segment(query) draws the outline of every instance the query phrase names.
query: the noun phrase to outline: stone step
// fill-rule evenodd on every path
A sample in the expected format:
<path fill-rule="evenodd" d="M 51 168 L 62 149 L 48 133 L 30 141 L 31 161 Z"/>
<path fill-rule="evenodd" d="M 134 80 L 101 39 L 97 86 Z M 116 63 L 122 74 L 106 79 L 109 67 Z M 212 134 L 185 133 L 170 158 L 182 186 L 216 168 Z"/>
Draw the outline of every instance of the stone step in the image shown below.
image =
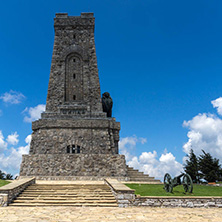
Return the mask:
<path fill-rule="evenodd" d="M 57 186 L 51 185 L 47 186 L 35 185 L 36 186 L 32 185 L 26 189 L 32 188 L 43 189 L 81 189 L 79 188 L 86 189 L 110 189 L 106 186 L 98 186 L 100 185 L 96 186 L 72 186 L 74 185 L 70 186 L 72 185 L 68 186 Z"/>
<path fill-rule="evenodd" d="M 77 192 L 71 191 L 58 191 L 60 192 L 54 191 L 32 191 L 28 192 L 30 191 L 25 191 L 21 194 L 30 195 L 45 195 L 43 194 L 48 195 L 71 195 L 86 194 L 101 195 L 110 195 L 113 193 L 109 192 L 85 192 L 79 191 L 81 192 L 75 191 Z"/>
<path fill-rule="evenodd" d="M 31 204 L 31 201 L 36 202 L 43 201 L 41 202 L 54 201 L 58 201 L 67 202 L 71 201 L 80 202 L 86 202 L 90 201 L 95 202 L 101 201 L 104 202 L 108 202 L 113 201 L 111 202 L 116 202 L 116 199 L 114 198 L 56 198 L 50 197 L 52 198 L 26 198 L 24 199 L 18 198 L 13 202 L 16 203 L 17 203 L 18 200 L 20 203 L 25 203 L 30 202 Z"/>
<path fill-rule="evenodd" d="M 56 187 L 50 187 L 52 186 L 45 187 L 31 186 L 26 189 L 28 190 L 33 189 L 44 190 L 48 190 L 52 189 L 57 190 L 77 190 L 81 189 L 86 190 L 111 190 L 107 187 L 58 187 L 60 186 Z"/>
<path fill-rule="evenodd" d="M 128 172 L 141 172 L 139 170 L 135 169 L 127 169 Z"/>
<path fill-rule="evenodd" d="M 18 200 L 16 199 L 12 202 L 15 203 L 37 203 L 54 204 L 59 204 L 64 203 L 65 205 L 65 203 L 69 204 L 76 203 L 116 203 L 116 202 L 115 198 L 114 200 L 88 200 L 84 199 L 74 200 L 60 200 L 62 201 L 56 200 L 37 200 L 39 199 L 31 200 Z"/>
<path fill-rule="evenodd" d="M 130 166 L 126 165 L 127 166 L 127 170 L 136 170 L 132 167 L 128 167 Z"/>
<path fill-rule="evenodd" d="M 130 177 L 130 179 L 144 179 L 151 180 L 155 180 L 154 177 L 138 176 L 132 176 L 134 177 Z"/>
<path fill-rule="evenodd" d="M 137 179 L 138 180 L 139 179 L 143 179 L 153 181 L 157 180 L 153 178 L 139 177 L 131 177 L 130 180 Z"/>
<path fill-rule="evenodd" d="M 150 177 L 149 174 L 144 174 L 143 172 L 139 172 L 139 170 L 137 170 L 132 167 L 129 167 L 127 164 L 127 169 L 128 173 L 129 181 L 139 181 L 144 182 L 157 183 L 161 183 L 161 181 L 160 180 L 156 180 L 154 177 Z"/>
<path fill-rule="evenodd" d="M 128 175 L 147 175 L 148 177 L 148 175 L 141 172 L 128 172 Z"/>
<path fill-rule="evenodd" d="M 99 206 L 114 207 L 118 206 L 115 198 L 110 189 L 107 185 L 74 185 L 72 184 L 68 185 L 64 184 L 54 185 L 55 184 L 45 185 L 47 184 L 41 185 L 36 184 L 30 186 L 23 191 L 9 206 L 90 206 Z"/>
<path fill-rule="evenodd" d="M 20 196 L 16 198 L 19 199 L 46 199 L 46 198 L 50 199 L 54 198 L 61 199 L 76 199 L 74 198 L 79 199 L 77 198 L 81 199 L 85 198 L 87 199 L 91 198 L 98 199 L 111 199 L 115 197 L 111 196 L 83 196 L 85 195 L 79 196 L 44 196 L 40 195 L 38 196 Z"/>
<path fill-rule="evenodd" d="M 81 188 L 77 189 L 40 189 L 30 188 L 25 190 L 28 192 L 31 191 L 72 191 L 76 192 L 80 191 L 93 192 L 108 192 L 111 190 L 109 189 L 85 189 Z"/>
<path fill-rule="evenodd" d="M 30 186 L 37 187 L 102 187 L 106 188 L 107 186 L 104 184 L 57 184 L 53 183 L 49 184 L 38 183 L 40 184 L 36 183 L 38 184 L 33 184 Z"/>
<path fill-rule="evenodd" d="M 25 194 L 21 194 L 20 196 L 19 194 L 19 197 L 23 197 L 24 198 L 28 197 L 32 198 L 37 197 L 70 197 L 68 198 L 77 197 L 99 197 L 103 198 L 102 197 L 106 198 L 113 197 L 113 195 L 111 194 L 105 195 L 101 195 L 85 194 L 77 194 L 73 195 L 65 194 L 58 194 L 60 195 L 56 194 L 57 195 L 53 194 L 49 195 L 45 194 L 30 194 L 32 195 L 28 194 L 29 195 Z"/>
<path fill-rule="evenodd" d="M 33 187 L 29 187 L 31 188 L 27 188 L 26 190 L 92 190 L 90 191 L 97 190 L 111 190 L 109 189 L 94 188 L 88 189 L 90 188 L 85 188 L 81 187 L 77 188 L 66 188 L 60 187 L 62 188 L 57 187 L 59 188 L 41 188 L 35 187 L 37 188 Z"/>
<path fill-rule="evenodd" d="M 134 174 L 136 175 L 131 175 L 131 177 L 138 177 L 151 178 L 153 179 L 154 177 L 149 176 L 145 174 Z"/>
<path fill-rule="evenodd" d="M 136 181 L 145 182 L 156 183 L 154 182 L 158 183 L 162 183 L 161 182 L 160 180 L 149 180 L 141 178 L 136 178 L 138 179 L 133 178 L 128 181 Z"/>
<path fill-rule="evenodd" d="M 83 203 L 79 204 L 81 203 L 77 203 L 73 204 L 75 203 L 70 204 L 64 203 L 55 204 L 49 203 L 51 204 L 41 203 L 13 203 L 9 204 L 9 206 L 13 206 L 14 207 L 18 206 L 19 207 L 45 207 L 49 206 L 47 207 L 56 206 L 65 206 L 70 207 L 68 206 L 75 207 L 118 207 L 118 204 L 116 203 Z"/>
<path fill-rule="evenodd" d="M 128 171 L 128 174 L 131 175 L 145 175 L 149 176 L 149 174 L 145 174 L 142 172 L 137 171 L 133 170 L 132 171 Z"/>

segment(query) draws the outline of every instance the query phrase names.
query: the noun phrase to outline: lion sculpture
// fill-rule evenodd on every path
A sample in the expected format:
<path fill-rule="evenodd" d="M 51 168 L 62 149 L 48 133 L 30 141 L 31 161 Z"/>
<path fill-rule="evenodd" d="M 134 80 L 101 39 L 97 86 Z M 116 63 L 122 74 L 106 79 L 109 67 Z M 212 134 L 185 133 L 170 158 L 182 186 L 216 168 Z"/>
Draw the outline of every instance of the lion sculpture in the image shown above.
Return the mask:
<path fill-rule="evenodd" d="M 103 112 L 106 112 L 107 113 L 107 117 L 112 117 L 112 110 L 113 102 L 111 97 L 109 93 L 107 92 L 106 92 L 102 94 L 102 102 Z"/>

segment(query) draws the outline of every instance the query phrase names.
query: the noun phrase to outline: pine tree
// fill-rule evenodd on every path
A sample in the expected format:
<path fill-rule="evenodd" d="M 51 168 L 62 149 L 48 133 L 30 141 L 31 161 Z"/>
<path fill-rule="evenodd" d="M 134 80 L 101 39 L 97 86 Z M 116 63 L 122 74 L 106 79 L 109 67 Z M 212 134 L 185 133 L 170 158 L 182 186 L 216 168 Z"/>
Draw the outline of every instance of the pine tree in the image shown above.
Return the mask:
<path fill-rule="evenodd" d="M 11 174 L 6 174 L 5 179 L 8 180 L 12 180 L 13 179 L 13 175 Z"/>
<path fill-rule="evenodd" d="M 221 168 L 219 163 L 219 159 L 213 158 L 211 154 L 209 153 L 207 153 L 203 150 L 202 149 L 203 154 L 199 156 L 199 168 L 201 173 L 201 177 L 208 182 L 215 182 L 219 180 L 221 175 Z"/>
<path fill-rule="evenodd" d="M 0 179 L 3 179 L 1 180 L 5 179 L 5 173 L 3 173 L 0 169 Z"/>
<path fill-rule="evenodd" d="M 184 165 L 184 169 L 186 173 L 190 175 L 194 183 L 199 183 L 199 178 L 200 180 L 199 175 L 200 177 L 199 172 L 198 159 L 194 153 L 193 149 L 191 149 L 189 155 L 187 155 L 189 159 L 187 159 L 185 164 Z"/>

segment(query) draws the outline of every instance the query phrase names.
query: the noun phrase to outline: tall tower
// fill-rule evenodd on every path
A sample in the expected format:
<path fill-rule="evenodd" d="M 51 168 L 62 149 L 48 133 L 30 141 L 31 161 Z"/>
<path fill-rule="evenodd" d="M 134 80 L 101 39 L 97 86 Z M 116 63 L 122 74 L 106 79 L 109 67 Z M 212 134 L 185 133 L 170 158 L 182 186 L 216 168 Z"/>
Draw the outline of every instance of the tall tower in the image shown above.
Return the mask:
<path fill-rule="evenodd" d="M 59 13 L 54 20 L 55 37 L 46 105 L 46 111 L 42 114 L 41 119 L 32 123 L 33 132 L 29 155 L 23 155 L 20 172 L 20 176 L 35 176 L 40 179 L 42 178 L 55 179 L 75 179 L 81 177 L 88 177 L 92 179 L 96 179 L 104 177 L 117 177 L 121 179 L 125 179 L 127 175 L 127 171 L 125 161 L 125 156 L 118 154 L 118 147 L 120 123 L 115 121 L 115 118 L 108 118 L 106 114 L 102 109 L 100 86 L 98 74 L 94 37 L 94 25 L 95 19 L 92 13 L 81 13 L 81 16 L 70 16 L 66 13 Z"/>

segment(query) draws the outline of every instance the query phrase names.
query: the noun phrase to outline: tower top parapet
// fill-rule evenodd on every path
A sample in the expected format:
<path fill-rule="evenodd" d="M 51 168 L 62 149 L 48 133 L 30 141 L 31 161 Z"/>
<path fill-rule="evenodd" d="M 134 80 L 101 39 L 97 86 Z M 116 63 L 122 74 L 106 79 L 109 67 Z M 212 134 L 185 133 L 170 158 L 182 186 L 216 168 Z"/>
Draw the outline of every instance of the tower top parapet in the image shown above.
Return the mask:
<path fill-rule="evenodd" d="M 90 12 L 85 12 L 81 13 L 81 16 L 69 16 L 68 13 L 56 13 L 56 18 L 63 18 L 74 17 L 89 18 L 93 18 L 94 17 L 94 13 Z"/>
<path fill-rule="evenodd" d="M 69 26 L 72 28 L 74 28 L 78 26 L 84 26 L 91 30 L 91 27 L 93 32 L 94 30 L 95 20 L 94 13 L 81 13 L 81 15 L 79 16 L 69 16 L 68 13 L 56 13 L 56 17 L 54 19 L 54 24 L 55 30 L 57 27 L 64 26 Z"/>

